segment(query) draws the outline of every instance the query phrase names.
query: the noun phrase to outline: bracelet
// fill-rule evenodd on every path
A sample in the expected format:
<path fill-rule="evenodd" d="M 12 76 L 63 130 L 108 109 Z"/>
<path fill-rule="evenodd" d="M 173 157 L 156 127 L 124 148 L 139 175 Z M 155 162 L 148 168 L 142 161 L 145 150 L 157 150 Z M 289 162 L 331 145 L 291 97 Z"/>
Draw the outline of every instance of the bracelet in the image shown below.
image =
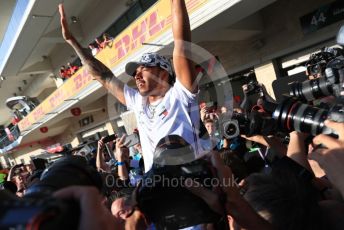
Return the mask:
<path fill-rule="evenodd" d="M 126 164 L 123 162 L 118 162 L 120 161 L 116 162 L 116 166 L 122 166 Z"/>

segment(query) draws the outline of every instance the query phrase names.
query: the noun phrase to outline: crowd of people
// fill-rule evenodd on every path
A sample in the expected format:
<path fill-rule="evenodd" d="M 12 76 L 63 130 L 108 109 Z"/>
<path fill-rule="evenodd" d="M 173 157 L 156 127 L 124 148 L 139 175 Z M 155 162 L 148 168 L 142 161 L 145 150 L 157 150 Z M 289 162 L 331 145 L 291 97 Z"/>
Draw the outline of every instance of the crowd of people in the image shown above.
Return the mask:
<path fill-rule="evenodd" d="M 59 72 L 60 76 L 64 81 L 68 79 L 76 73 L 77 71 L 80 67 L 81 66 L 73 65 L 69 62 L 67 63 L 67 67 L 65 66 L 61 66 L 60 70 Z"/>
<path fill-rule="evenodd" d="M 110 47 L 111 49 L 113 42 L 113 38 L 109 35 L 105 33 L 104 33 L 101 38 L 96 38 L 95 41 L 89 44 L 89 48 L 91 51 L 93 56 L 95 56 L 102 50 L 107 47 Z"/>
<path fill-rule="evenodd" d="M 293 124 L 288 124 L 289 132 L 281 135 L 277 132 L 270 135 L 264 135 L 258 130 L 254 134 L 243 133 L 246 128 L 252 128 L 251 122 L 243 128 L 239 123 L 240 134 L 229 138 L 223 125 L 233 113 L 242 114 L 250 113 L 253 107 L 256 112 L 266 115 L 263 103 L 276 103 L 268 95 L 263 85 L 253 84 L 257 98 L 252 96 L 251 83 L 243 86 L 244 98 L 242 104 L 232 109 L 212 102 L 198 102 L 197 96 L 199 92 L 193 63 L 187 58 L 191 39 L 190 24 L 184 0 L 172 0 L 172 28 L 175 45 L 173 52 L 173 71 L 170 61 L 157 53 L 145 53 L 139 61 L 129 62 L 125 68 L 126 73 L 135 79 L 137 89 L 131 88 L 117 79 L 109 69 L 82 48 L 68 29 L 63 5 L 59 6 L 63 38 L 77 53 L 83 64 L 98 81 L 123 104 L 136 115 L 138 133 L 140 142 L 130 146 L 126 143 L 126 135 L 119 135 L 109 142 L 105 136 L 99 140 L 97 149 L 83 156 L 89 167 L 93 168 L 102 181 L 101 188 L 76 182 L 71 186 L 55 188 L 52 194 L 56 199 L 74 199 L 80 207 L 79 229 L 178 229 L 176 228 L 164 228 L 156 222 L 159 218 L 143 211 L 141 194 L 142 188 L 146 188 L 150 174 L 181 167 L 189 175 L 194 175 L 186 169 L 195 162 L 205 160 L 207 166 L 192 169 L 203 176 L 203 169 L 210 169 L 212 182 L 210 186 L 204 184 L 208 178 L 196 181 L 194 177 L 186 178 L 176 188 L 202 199 L 207 210 L 221 217 L 217 220 L 222 223 L 204 222 L 195 223 L 188 219 L 191 215 L 186 214 L 186 219 L 180 218 L 180 222 L 193 224 L 180 225 L 179 229 L 337 229 L 343 229 L 344 203 L 344 181 L 341 177 L 344 173 L 344 122 L 328 118 L 322 124 L 322 128 L 331 130 L 334 135 L 303 133 L 299 130 L 290 128 Z M 25 196 L 26 190 L 40 183 L 42 171 L 29 166 L 19 166 L 13 168 L 8 174 L 6 182 L 2 183 L 2 187 L 20 197 Z M 312 80 L 324 77 L 326 65 L 321 64 L 322 68 L 307 73 Z M 327 94 L 326 101 L 328 107 L 339 104 L 336 97 Z M 170 202 L 171 207 L 160 207 L 165 211 L 178 209 Z M 147 200 L 154 200 L 154 196 L 162 197 L 152 191 Z M 166 223 L 172 218 L 182 214 L 175 213 L 166 217 Z M 181 206 L 190 208 L 193 204 L 185 202 Z M 306 121 L 302 120 L 300 126 L 310 125 Z M 107 46 L 105 38 L 99 47 Z M 171 197 L 177 204 L 180 197 Z M 307 63 L 307 67 L 313 66 L 319 63 Z M 192 210 L 203 214 L 202 210 Z M 333 58 L 342 57 L 340 53 Z M 319 103 L 314 101 L 312 106 Z M 164 215 L 164 211 L 157 214 Z"/>

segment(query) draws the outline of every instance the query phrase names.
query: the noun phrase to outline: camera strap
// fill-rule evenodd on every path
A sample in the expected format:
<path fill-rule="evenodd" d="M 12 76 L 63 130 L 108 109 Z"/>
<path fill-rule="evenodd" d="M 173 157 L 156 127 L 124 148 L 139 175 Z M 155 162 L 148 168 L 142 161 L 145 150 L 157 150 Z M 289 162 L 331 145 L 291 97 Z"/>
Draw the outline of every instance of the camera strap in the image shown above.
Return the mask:
<path fill-rule="evenodd" d="M 264 154 L 262 153 L 261 148 L 257 148 L 257 150 L 262 159 L 266 162 L 266 157 L 268 153 L 269 149 L 268 147 L 267 147 Z"/>
<path fill-rule="evenodd" d="M 266 160 L 266 157 L 268 153 L 269 149 L 269 147 L 267 147 L 265 151 L 265 154 L 263 155 L 260 148 L 259 147 L 258 151 L 260 155 L 264 161 L 265 165 L 264 166 L 264 171 L 266 174 L 270 174 L 271 170 L 271 168 Z"/>
<path fill-rule="evenodd" d="M 266 162 L 266 157 L 268 153 L 269 149 L 268 146 L 266 149 L 264 154 L 262 153 L 261 148 L 257 147 L 258 148 L 251 148 L 250 151 L 251 152 L 257 151 L 264 162 L 265 164 L 264 166 L 268 173 L 269 170 L 267 170 L 271 167 L 268 164 L 267 160 Z"/>

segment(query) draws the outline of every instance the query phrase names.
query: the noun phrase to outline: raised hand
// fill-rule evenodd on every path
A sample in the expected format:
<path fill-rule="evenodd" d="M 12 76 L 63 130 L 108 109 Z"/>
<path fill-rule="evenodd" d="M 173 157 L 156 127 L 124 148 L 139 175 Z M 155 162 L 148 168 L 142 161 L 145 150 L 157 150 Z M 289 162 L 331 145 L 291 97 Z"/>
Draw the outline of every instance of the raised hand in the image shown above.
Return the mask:
<path fill-rule="evenodd" d="M 59 4 L 58 8 L 59 8 L 60 17 L 60 21 L 62 30 L 62 35 L 66 42 L 70 44 L 72 43 L 72 41 L 74 38 L 69 29 L 69 28 L 66 17 L 63 4 Z"/>
<path fill-rule="evenodd" d="M 316 136 L 313 140 L 314 144 L 318 145 L 321 144 L 327 148 L 318 148 L 312 152 L 309 156 L 312 159 L 318 162 L 321 167 L 325 171 L 326 175 L 330 180 L 333 185 L 340 191 L 344 198 L 344 181 L 342 177 L 344 173 L 344 123 L 340 123 L 328 120 L 324 122 L 326 126 L 334 130 L 338 135 L 338 139 L 333 138 L 329 136 L 322 134 Z"/>

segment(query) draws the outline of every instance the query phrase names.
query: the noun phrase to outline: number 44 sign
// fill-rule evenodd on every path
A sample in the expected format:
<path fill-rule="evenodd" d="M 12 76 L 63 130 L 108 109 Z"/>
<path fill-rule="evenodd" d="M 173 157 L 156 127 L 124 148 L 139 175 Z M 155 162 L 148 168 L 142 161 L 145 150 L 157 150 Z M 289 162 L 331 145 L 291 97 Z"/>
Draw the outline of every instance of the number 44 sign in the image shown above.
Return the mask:
<path fill-rule="evenodd" d="M 316 16 L 318 15 L 315 15 L 313 16 L 311 21 L 311 25 L 317 26 L 321 24 L 322 23 L 326 23 L 326 17 L 325 17 L 323 12 L 322 11 L 318 17 Z"/>
<path fill-rule="evenodd" d="M 307 34 L 318 30 L 329 25 L 344 19 L 344 1 L 340 0 L 336 1 L 326 5 L 324 5 L 316 10 L 308 14 L 301 17 L 300 21 L 304 34 Z"/>

